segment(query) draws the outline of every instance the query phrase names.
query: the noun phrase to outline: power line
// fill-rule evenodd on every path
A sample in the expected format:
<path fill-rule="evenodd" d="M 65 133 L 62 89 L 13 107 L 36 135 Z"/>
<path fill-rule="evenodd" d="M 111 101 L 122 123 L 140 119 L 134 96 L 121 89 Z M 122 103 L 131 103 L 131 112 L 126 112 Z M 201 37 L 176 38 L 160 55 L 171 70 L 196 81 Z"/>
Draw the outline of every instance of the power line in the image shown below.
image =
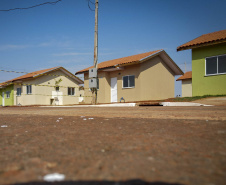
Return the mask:
<path fill-rule="evenodd" d="M 87 0 L 94 5 L 96 4 L 90 0 Z"/>
<path fill-rule="evenodd" d="M 90 4 L 90 2 L 95 5 L 96 4 L 92 2 L 93 1 L 87 0 L 88 2 L 88 6 L 91 11 L 96 11 L 91 8 L 89 2 Z"/>
<path fill-rule="evenodd" d="M 56 0 L 58 1 L 51 2 L 47 2 L 35 5 L 30 7 L 20 8 L 15 8 L 11 9 L 1 10 L 0 11 L 9 11 L 18 10 L 22 10 L 34 8 L 40 6 L 48 4 L 53 5 L 57 4 L 59 2 L 63 0 Z"/>
<path fill-rule="evenodd" d="M 15 73 L 16 73 L 31 74 L 43 76 L 44 74 L 44 76 L 48 76 L 61 77 L 61 76 L 66 77 L 72 77 L 81 78 L 85 78 L 83 77 L 78 77 L 74 75 L 60 75 L 46 74 L 34 72 L 29 73 L 27 72 L 21 72 L 15 71 L 1 70 L 0 68 L 0 72 Z M 57 69 L 53 70 L 51 71 L 54 71 L 59 70 Z"/>

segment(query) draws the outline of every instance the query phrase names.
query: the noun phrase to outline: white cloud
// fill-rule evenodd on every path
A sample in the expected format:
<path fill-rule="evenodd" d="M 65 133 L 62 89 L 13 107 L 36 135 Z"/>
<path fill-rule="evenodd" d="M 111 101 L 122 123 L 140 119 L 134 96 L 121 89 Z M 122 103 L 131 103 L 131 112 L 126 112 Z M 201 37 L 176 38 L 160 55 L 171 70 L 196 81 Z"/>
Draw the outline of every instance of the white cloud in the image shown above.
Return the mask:
<path fill-rule="evenodd" d="M 65 67 L 65 68 L 74 74 L 76 72 L 89 67 L 93 65 L 92 64 L 90 65 L 74 65 L 69 67 Z"/>
<path fill-rule="evenodd" d="M 72 45 L 70 41 L 63 41 L 52 40 L 48 41 L 39 43 L 29 44 L 10 44 L 0 45 L 0 50 L 17 50 L 29 48 L 42 47 L 52 47 L 65 48 L 63 49 L 67 48 L 71 48 Z"/>
<path fill-rule="evenodd" d="M 22 49 L 32 47 L 29 45 L 20 45 L 8 44 L 6 45 L 0 45 L 0 50 L 4 50 L 17 49 Z"/>
<path fill-rule="evenodd" d="M 73 56 L 84 55 L 88 56 L 86 55 L 90 55 L 93 53 L 83 53 L 75 52 L 71 52 L 69 53 L 65 53 L 53 54 L 53 56 Z"/>

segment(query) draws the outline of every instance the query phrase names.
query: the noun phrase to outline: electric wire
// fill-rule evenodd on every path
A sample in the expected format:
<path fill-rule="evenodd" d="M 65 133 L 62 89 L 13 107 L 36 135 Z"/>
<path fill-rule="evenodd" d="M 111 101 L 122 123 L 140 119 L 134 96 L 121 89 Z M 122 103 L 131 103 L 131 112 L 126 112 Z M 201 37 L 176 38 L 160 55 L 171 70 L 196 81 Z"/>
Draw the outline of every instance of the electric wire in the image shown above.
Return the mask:
<path fill-rule="evenodd" d="M 88 6 L 91 11 L 96 11 L 91 8 L 89 3 L 91 2 L 91 3 L 95 5 L 95 3 L 94 3 L 89 0 L 87 0 L 88 2 Z"/>
<path fill-rule="evenodd" d="M 53 5 L 57 4 L 59 2 L 63 0 L 56 0 L 58 1 L 51 2 L 47 2 L 35 5 L 29 7 L 21 8 L 15 8 L 3 10 L 0 10 L 1 11 L 5 12 L 9 11 L 20 10 L 24 10 L 33 8 L 44 5 L 48 4 Z"/>
<path fill-rule="evenodd" d="M 21 72 L 15 71 L 11 70 L 13 71 L 5 70 L 0 69 L 0 72 L 15 73 L 31 74 L 34 74 L 35 76 L 35 74 L 39 76 L 47 76 L 62 77 L 72 77 L 81 78 L 85 78 L 83 77 L 79 77 L 72 75 L 58 75 L 46 74 L 34 72 L 29 72 L 31 73 L 27 72 Z M 57 69 L 53 70 L 51 71 L 56 71 Z"/>

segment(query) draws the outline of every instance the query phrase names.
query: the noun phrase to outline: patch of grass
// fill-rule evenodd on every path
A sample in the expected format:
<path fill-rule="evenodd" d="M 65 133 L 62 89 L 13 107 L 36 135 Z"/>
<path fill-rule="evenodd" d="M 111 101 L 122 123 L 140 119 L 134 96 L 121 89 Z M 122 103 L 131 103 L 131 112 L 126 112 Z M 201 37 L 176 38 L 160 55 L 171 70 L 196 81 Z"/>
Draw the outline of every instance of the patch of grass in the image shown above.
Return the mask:
<path fill-rule="evenodd" d="M 179 102 L 187 102 L 194 101 L 200 99 L 212 97 L 221 97 L 226 96 L 226 94 L 221 94 L 223 95 L 205 95 L 201 96 L 187 97 L 179 97 L 172 99 L 172 101 Z"/>

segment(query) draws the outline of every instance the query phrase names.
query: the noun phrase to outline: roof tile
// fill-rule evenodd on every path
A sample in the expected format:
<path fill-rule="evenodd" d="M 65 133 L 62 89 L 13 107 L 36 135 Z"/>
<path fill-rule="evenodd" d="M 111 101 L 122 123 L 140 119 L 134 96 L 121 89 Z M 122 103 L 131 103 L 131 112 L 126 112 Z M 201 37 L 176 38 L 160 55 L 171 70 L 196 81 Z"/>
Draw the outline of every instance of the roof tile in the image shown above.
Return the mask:
<path fill-rule="evenodd" d="M 184 75 L 180 76 L 176 81 L 188 79 L 192 79 L 192 71 L 187 71 L 189 72 L 184 73 Z"/>
<path fill-rule="evenodd" d="M 7 81 L 0 84 L 0 86 L 7 85 L 5 84 L 10 83 L 15 81 L 28 79 L 30 78 L 34 78 L 34 77 L 50 71 L 56 70 L 60 68 L 63 68 L 59 66 L 57 67 L 55 67 L 41 70 L 37 71 L 36 71 L 29 73 L 26 74 L 13 79 Z M 79 78 L 75 76 L 71 73 L 65 69 L 63 70 L 66 70 L 68 72 L 78 80 L 81 82 L 79 83 L 83 83 L 83 81 Z"/>
<path fill-rule="evenodd" d="M 28 73 L 19 77 L 6 81 L 5 83 L 8 82 L 12 82 L 13 81 L 25 79 L 34 77 L 48 71 L 53 70 L 58 68 L 60 67 L 53 67 L 55 68 L 51 68 L 37 71 L 29 73 Z"/>
<path fill-rule="evenodd" d="M 188 42 L 178 47 L 177 46 L 177 51 L 185 50 L 187 49 L 191 49 L 192 47 L 199 46 L 197 47 L 203 46 L 203 45 L 208 43 L 209 44 L 214 44 L 220 42 L 226 42 L 226 30 L 223 30 L 219 31 L 206 34 L 203 35 Z"/>
<path fill-rule="evenodd" d="M 157 53 L 163 50 L 155 50 L 157 51 L 152 51 L 140 54 L 130 56 L 116 59 L 111 60 L 103 62 L 98 64 L 98 69 L 101 69 L 115 66 L 116 65 L 124 64 L 133 63 L 140 61 L 140 60 L 145 58 L 149 56 Z M 87 72 L 90 68 L 94 68 L 93 67 L 92 65 L 91 67 L 89 67 L 85 69 L 81 70 L 75 73 L 77 74 Z"/>

